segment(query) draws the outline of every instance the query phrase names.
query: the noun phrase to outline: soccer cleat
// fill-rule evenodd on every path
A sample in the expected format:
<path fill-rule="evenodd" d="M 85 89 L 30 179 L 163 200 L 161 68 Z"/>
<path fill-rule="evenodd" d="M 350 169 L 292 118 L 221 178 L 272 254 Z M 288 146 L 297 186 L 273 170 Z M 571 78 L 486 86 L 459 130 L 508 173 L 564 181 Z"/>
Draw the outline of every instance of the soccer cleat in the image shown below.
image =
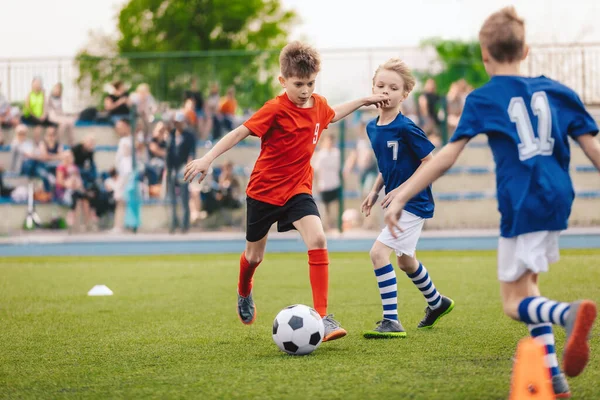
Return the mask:
<path fill-rule="evenodd" d="M 589 359 L 590 349 L 588 339 L 592 327 L 597 314 L 596 304 L 588 299 L 571 303 L 569 314 L 567 318 L 565 327 L 567 339 L 563 354 L 563 369 L 566 376 L 573 377 L 578 376 L 584 369 Z"/>
<path fill-rule="evenodd" d="M 347 331 L 340 326 L 339 322 L 333 319 L 333 315 L 330 314 L 322 318 L 324 326 L 324 336 L 322 340 L 324 342 L 338 339 L 347 335 Z"/>
<path fill-rule="evenodd" d="M 453 300 L 444 296 L 441 296 L 441 305 L 437 309 L 433 310 L 428 306 L 425 310 L 425 316 L 418 325 L 417 328 L 422 329 L 429 329 L 433 327 L 443 316 L 451 312 L 455 304 Z"/>
<path fill-rule="evenodd" d="M 571 398 L 571 394 L 569 386 L 567 381 L 565 375 L 561 373 L 552 377 L 552 384 L 553 390 L 555 394 L 555 398 L 560 399 L 564 399 Z"/>
<path fill-rule="evenodd" d="M 256 307 L 253 300 L 251 292 L 246 298 L 238 294 L 237 311 L 238 316 L 242 323 L 246 325 L 250 325 L 255 321 L 256 315 Z"/>
<path fill-rule="evenodd" d="M 373 330 L 365 332 L 363 335 L 366 338 L 389 338 L 406 337 L 406 332 L 403 328 L 399 321 L 392 320 L 386 319 L 377 322 L 377 327 Z"/>

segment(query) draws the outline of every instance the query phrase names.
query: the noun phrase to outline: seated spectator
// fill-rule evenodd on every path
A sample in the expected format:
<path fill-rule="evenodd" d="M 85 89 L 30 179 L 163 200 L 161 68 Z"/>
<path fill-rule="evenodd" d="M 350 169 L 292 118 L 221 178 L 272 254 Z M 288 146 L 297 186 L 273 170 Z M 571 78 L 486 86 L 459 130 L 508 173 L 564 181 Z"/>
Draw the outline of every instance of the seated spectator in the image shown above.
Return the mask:
<path fill-rule="evenodd" d="M 17 107 L 12 107 L 4 95 L 0 91 L 0 128 L 11 128 L 16 127 L 19 123 L 19 113 Z M 1 87 L 1 81 L 0 84 Z"/>
<path fill-rule="evenodd" d="M 168 132 L 164 123 L 159 121 L 154 128 L 152 138 L 148 146 L 148 156 L 149 160 L 146 167 L 146 177 L 147 175 L 149 185 L 156 185 L 161 183 L 162 177 L 165 167 L 165 163 L 167 148 L 167 140 Z"/>
<path fill-rule="evenodd" d="M 221 208 L 236 209 L 242 206 L 240 199 L 241 187 L 240 183 L 233 173 L 233 163 L 229 161 L 224 164 L 218 179 L 218 185 L 216 199 L 218 201 Z"/>
<path fill-rule="evenodd" d="M 69 146 L 74 146 L 74 128 L 75 118 L 66 115 L 63 109 L 62 97 L 63 87 L 62 83 L 55 84 L 47 101 L 47 109 L 49 120 L 58 125 L 59 134 L 64 137 Z"/>
<path fill-rule="evenodd" d="M 67 223 L 70 228 L 74 227 L 78 230 L 82 212 L 82 204 L 86 202 L 83 183 L 78 168 L 74 163 L 74 154 L 69 150 L 62 153 L 61 158 L 61 162 L 56 169 L 56 176 L 55 197 L 59 203 L 70 208 L 67 217 Z"/>
<path fill-rule="evenodd" d="M 63 151 L 63 147 L 58 140 L 57 128 L 52 127 L 48 127 L 43 140 L 39 143 L 38 148 L 39 146 L 40 161 L 44 162 L 47 170 L 51 175 L 55 175 L 56 166 L 57 166 L 61 159 L 61 152 Z"/>
<path fill-rule="evenodd" d="M 228 88 L 226 96 L 222 99 L 219 111 L 222 117 L 223 127 L 226 132 L 233 130 L 234 124 L 235 114 L 237 110 L 237 102 L 235 98 L 235 89 L 233 86 Z"/>
<path fill-rule="evenodd" d="M 126 90 L 123 81 L 117 81 L 113 83 L 113 92 L 105 97 L 104 102 L 104 108 L 108 113 L 114 125 L 119 120 L 124 119 L 128 119 L 130 115 L 129 100 L 129 94 Z"/>
<path fill-rule="evenodd" d="M 41 79 L 36 77 L 32 81 L 31 91 L 27 96 L 24 103 L 22 121 L 28 125 L 34 126 L 34 141 L 37 142 L 41 140 L 42 132 L 42 127 L 52 126 L 57 127 L 56 123 L 50 121 L 49 118 L 46 107 L 46 101 Z"/>
<path fill-rule="evenodd" d="M 27 138 L 28 129 L 23 123 L 16 127 L 15 137 L 11 145 L 12 160 L 11 165 L 11 171 L 30 178 L 40 178 L 43 183 L 45 192 L 51 192 L 53 179 L 49 174 L 41 158 L 39 147 L 31 140 Z"/>
<path fill-rule="evenodd" d="M 97 175 L 96 165 L 94 160 L 95 140 L 93 135 L 87 135 L 80 144 L 75 145 L 72 149 L 75 161 L 75 164 L 78 168 L 85 187 L 88 189 L 94 186 Z"/>

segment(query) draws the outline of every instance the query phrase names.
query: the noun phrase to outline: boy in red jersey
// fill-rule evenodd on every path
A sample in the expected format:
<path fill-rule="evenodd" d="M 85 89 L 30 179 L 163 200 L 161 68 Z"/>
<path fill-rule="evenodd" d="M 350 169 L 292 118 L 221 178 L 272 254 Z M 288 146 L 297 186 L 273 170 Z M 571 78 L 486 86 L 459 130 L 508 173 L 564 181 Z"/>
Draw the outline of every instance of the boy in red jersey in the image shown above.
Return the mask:
<path fill-rule="evenodd" d="M 284 47 L 280 55 L 281 75 L 278 79 L 286 92 L 269 101 L 242 125 L 226 135 L 204 156 L 189 163 L 186 167 L 184 179 L 189 181 L 201 173 L 199 181 L 204 179 L 211 164 L 216 158 L 250 135 L 261 138 L 261 151 L 251 175 L 247 190 L 247 212 L 246 247 L 241 256 L 238 289 L 238 315 L 243 324 L 252 324 L 256 316 L 256 309 L 252 295 L 252 279 L 256 269 L 263 259 L 269 230 L 272 224 L 277 222 L 279 233 L 295 229 L 299 231 L 308 249 L 309 271 L 314 307 L 323 319 L 325 330 L 323 341 L 338 339 L 346 335 L 346 331 L 327 312 L 329 262 L 325 236 L 318 210 L 312 195 L 313 171 L 310 162 L 321 133 L 332 122 L 336 122 L 363 106 L 370 105 L 380 106 L 387 103 L 387 95 L 375 95 L 331 108 L 323 97 L 313 93 L 316 77 L 320 69 L 320 58 L 318 52 L 308 45 L 295 41 Z"/>

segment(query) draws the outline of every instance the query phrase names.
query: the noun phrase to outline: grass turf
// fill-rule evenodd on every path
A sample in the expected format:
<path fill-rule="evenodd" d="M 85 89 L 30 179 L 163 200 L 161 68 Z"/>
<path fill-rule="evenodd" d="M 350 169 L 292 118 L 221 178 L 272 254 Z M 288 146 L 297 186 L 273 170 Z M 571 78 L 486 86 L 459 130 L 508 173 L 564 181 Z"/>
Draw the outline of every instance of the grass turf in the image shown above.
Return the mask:
<path fill-rule="evenodd" d="M 408 333 L 407 339 L 367 340 L 361 337 L 381 316 L 381 304 L 367 253 L 332 254 L 330 274 L 330 310 L 350 333 L 345 339 L 323 344 L 309 357 L 291 357 L 279 351 L 271 339 L 271 322 L 280 309 L 292 303 L 312 304 L 305 254 L 268 254 L 255 277 L 255 298 L 259 315 L 254 326 L 243 326 L 236 317 L 235 308 L 238 257 L 232 255 L 220 256 L 9 258 L 0 259 L 0 398 L 305 398 L 507 399 L 515 343 L 528 332 L 524 326 L 503 316 L 495 270 L 496 252 L 420 252 L 419 257 L 428 268 L 438 290 L 454 299 L 457 307 L 432 330 L 416 331 L 426 303 L 416 288 L 399 272 L 399 315 Z M 600 300 L 600 250 L 562 252 L 562 260 L 540 279 L 542 293 L 555 299 L 568 301 L 584 297 Z M 574 398 L 589 399 L 600 398 L 600 358 L 596 351 L 583 375 L 570 381 Z M 113 297 L 87 298 L 86 293 L 95 284 L 107 284 L 115 293 Z M 556 328 L 559 359 L 564 343 L 564 330 Z M 591 345 L 598 348 L 600 341 L 596 332 Z"/>

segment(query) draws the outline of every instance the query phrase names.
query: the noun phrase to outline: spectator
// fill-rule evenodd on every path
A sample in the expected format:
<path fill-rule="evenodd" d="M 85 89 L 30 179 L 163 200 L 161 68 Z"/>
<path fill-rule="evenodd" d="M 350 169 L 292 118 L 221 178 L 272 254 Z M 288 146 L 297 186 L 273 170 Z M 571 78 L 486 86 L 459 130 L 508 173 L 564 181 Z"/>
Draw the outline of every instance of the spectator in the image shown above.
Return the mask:
<path fill-rule="evenodd" d="M 184 93 L 184 104 L 187 99 L 192 99 L 194 102 L 196 114 L 201 118 L 204 116 L 204 100 L 202 94 L 198 88 L 198 80 L 196 77 L 192 77 L 190 85 L 190 90 L 186 90 Z"/>
<path fill-rule="evenodd" d="M 0 128 L 11 128 L 16 127 L 19 123 L 19 115 L 18 111 L 16 107 L 12 107 L 4 95 L 0 91 Z M 1 88 L 1 81 L 0 86 Z"/>
<path fill-rule="evenodd" d="M 133 172 L 131 126 L 128 119 L 122 119 L 116 122 L 115 129 L 120 138 L 117 151 L 115 157 L 116 179 L 113 195 L 116 204 L 115 207 L 114 226 L 111 233 L 121 233 L 125 223 L 125 193 L 127 184 L 130 180 Z"/>
<path fill-rule="evenodd" d="M 241 207 L 240 197 L 241 187 L 240 183 L 233 173 L 233 169 L 234 165 L 230 160 L 223 165 L 223 167 L 218 179 L 218 193 L 216 194 L 216 198 L 221 208 L 232 209 L 237 209 Z"/>
<path fill-rule="evenodd" d="M 361 190 L 361 198 L 366 196 L 370 191 L 378 175 L 379 171 L 373 151 L 366 133 L 366 123 L 361 120 L 359 138 L 356 144 L 356 148 L 350 153 L 348 158 L 344 167 L 344 176 L 347 180 L 351 172 L 356 168 L 359 179 Z"/>
<path fill-rule="evenodd" d="M 51 192 L 53 179 L 49 174 L 41 158 L 39 147 L 31 140 L 27 138 L 27 127 L 21 124 L 16 127 L 16 132 L 15 137 L 11 145 L 12 161 L 12 171 L 24 176 L 31 178 L 40 178 L 43 183 L 45 192 Z"/>
<path fill-rule="evenodd" d="M 85 187 L 88 189 L 94 186 L 97 175 L 96 165 L 94 160 L 95 140 L 94 135 L 87 135 L 80 144 L 75 145 L 72 149 L 75 161 L 75 164 L 78 168 Z"/>
<path fill-rule="evenodd" d="M 63 149 L 58 139 L 57 129 L 53 127 L 48 127 L 43 140 L 39 144 L 40 160 L 44 162 L 47 170 L 51 175 L 55 176 L 56 171 L 56 167 L 61 160 L 61 153 Z"/>
<path fill-rule="evenodd" d="M 74 163 L 74 156 L 71 150 L 67 150 L 61 154 L 61 162 L 56 169 L 56 176 L 55 197 L 59 203 L 70 208 L 67 217 L 67 223 L 70 228 L 73 227 L 79 231 L 79 223 L 81 219 L 82 209 L 83 203 L 87 201 L 85 198 L 83 182 L 79 173 L 79 169 Z"/>
<path fill-rule="evenodd" d="M 224 128 L 226 132 L 233 130 L 234 124 L 235 115 L 237 108 L 237 102 L 235 98 L 235 88 L 232 86 L 227 89 L 227 93 L 225 97 L 221 100 L 219 111 L 221 115 Z"/>
<path fill-rule="evenodd" d="M 65 114 L 63 109 L 62 98 L 63 87 L 62 83 L 56 83 L 53 88 L 47 102 L 47 108 L 49 119 L 53 124 L 58 124 L 60 135 L 66 138 L 67 143 L 70 147 L 74 145 L 74 127 L 75 119 Z"/>
<path fill-rule="evenodd" d="M 189 192 L 188 184 L 183 179 L 183 169 L 187 163 L 194 159 L 196 145 L 194 135 L 185 129 L 185 115 L 181 112 L 177 112 L 175 116 L 174 123 L 175 128 L 171 131 L 168 139 L 167 156 L 166 162 L 167 166 L 167 186 L 172 208 L 172 217 L 169 231 L 173 234 L 180 225 L 177 213 L 177 202 L 178 194 L 183 206 L 183 219 L 181 225 L 182 233 L 189 231 L 190 219 Z"/>
<path fill-rule="evenodd" d="M 334 146 L 333 136 L 327 134 L 322 137 L 319 150 L 313 160 L 314 169 L 321 200 L 325 206 L 326 216 L 323 220 L 325 230 L 335 229 L 335 215 L 330 206 L 333 203 L 337 203 L 339 208 L 339 203 L 341 188 L 340 169 L 341 171 L 341 155 L 339 149 Z"/>
<path fill-rule="evenodd" d="M 50 121 L 48 115 L 46 108 L 46 102 L 41 79 L 36 77 L 32 81 L 31 90 L 27 96 L 24 103 L 22 120 L 25 124 L 34 126 L 34 141 L 38 143 L 41 139 L 42 133 L 42 127 L 52 126 L 57 127 L 58 125 Z"/>
<path fill-rule="evenodd" d="M 440 121 L 437 114 L 440 100 L 440 96 L 436 93 L 436 85 L 434 80 L 430 78 L 425 82 L 424 91 L 419 97 L 418 102 L 418 113 L 420 120 L 420 126 L 427 135 L 432 144 L 437 147 L 441 146 L 440 129 Z"/>
<path fill-rule="evenodd" d="M 137 124 L 142 127 L 143 127 L 144 137 L 151 132 L 151 124 L 154 120 L 154 115 L 158 108 L 157 104 L 150 91 L 150 85 L 143 83 L 137 86 L 136 92 L 130 95 L 131 103 L 136 105 L 137 114 L 142 124 Z"/>
<path fill-rule="evenodd" d="M 193 127 L 194 132 L 198 132 L 200 127 L 198 118 L 195 107 L 194 99 L 190 98 L 185 100 L 183 110 L 188 126 Z"/>
<path fill-rule="evenodd" d="M 167 150 L 167 140 L 168 132 L 164 123 L 159 121 L 154 128 L 152 138 L 148 147 L 148 156 L 149 160 L 146 169 L 146 175 L 148 178 L 148 184 L 153 185 L 160 184 L 165 167 L 165 162 Z"/>
<path fill-rule="evenodd" d="M 207 133 L 210 132 L 212 139 L 216 141 L 220 138 L 222 132 L 221 121 L 221 117 L 219 113 L 220 93 L 220 89 L 218 83 L 215 82 L 211 85 L 209 95 L 206 102 L 205 112 L 206 114 L 206 121 L 205 128 Z"/>
<path fill-rule="evenodd" d="M 114 125 L 119 120 L 129 118 L 130 111 L 129 104 L 129 94 L 126 90 L 123 81 L 115 81 L 113 84 L 113 92 L 105 97 L 104 102 L 104 108 L 108 113 Z"/>

